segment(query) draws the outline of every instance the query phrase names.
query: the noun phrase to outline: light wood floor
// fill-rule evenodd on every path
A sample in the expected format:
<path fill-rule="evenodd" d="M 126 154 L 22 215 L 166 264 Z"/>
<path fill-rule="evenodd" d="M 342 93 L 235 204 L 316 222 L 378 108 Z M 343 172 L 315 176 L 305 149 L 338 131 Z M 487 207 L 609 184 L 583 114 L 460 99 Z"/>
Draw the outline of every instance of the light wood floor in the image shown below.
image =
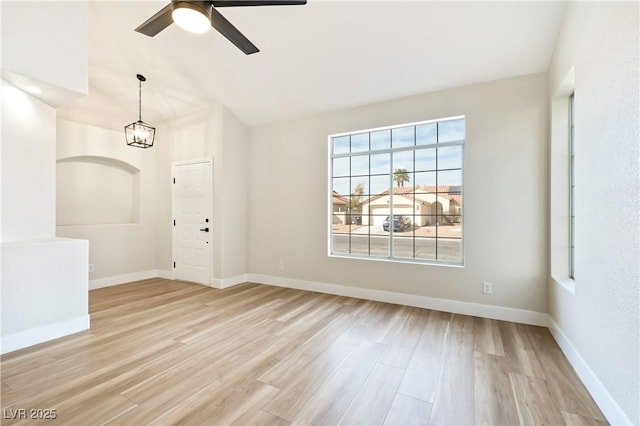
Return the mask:
<path fill-rule="evenodd" d="M 91 330 L 3 356 L 1 362 L 3 424 L 142 424 L 359 424 L 518 425 L 607 424 L 603 416 L 545 328 L 348 298 L 252 284 L 222 290 L 158 279 L 90 291 Z M 56 409 L 56 420 L 12 420 L 17 409 Z"/>

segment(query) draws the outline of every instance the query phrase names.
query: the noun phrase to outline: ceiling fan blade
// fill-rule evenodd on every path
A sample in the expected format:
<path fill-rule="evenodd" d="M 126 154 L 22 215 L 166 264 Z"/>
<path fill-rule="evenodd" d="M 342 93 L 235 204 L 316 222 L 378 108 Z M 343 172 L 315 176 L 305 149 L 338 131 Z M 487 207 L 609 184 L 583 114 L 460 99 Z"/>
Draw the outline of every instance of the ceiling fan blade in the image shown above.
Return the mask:
<path fill-rule="evenodd" d="M 163 8 L 158 12 L 135 29 L 135 31 L 139 32 L 148 36 L 152 37 L 164 29 L 168 26 L 173 22 L 172 17 L 172 12 L 171 3 Z"/>
<path fill-rule="evenodd" d="M 215 7 L 228 7 L 251 6 L 276 6 L 299 5 L 303 5 L 307 3 L 307 0 L 213 0 L 212 2 Z"/>
<path fill-rule="evenodd" d="M 259 49 L 225 18 L 213 8 L 211 8 L 211 23 L 213 27 L 247 55 L 259 52 Z"/>

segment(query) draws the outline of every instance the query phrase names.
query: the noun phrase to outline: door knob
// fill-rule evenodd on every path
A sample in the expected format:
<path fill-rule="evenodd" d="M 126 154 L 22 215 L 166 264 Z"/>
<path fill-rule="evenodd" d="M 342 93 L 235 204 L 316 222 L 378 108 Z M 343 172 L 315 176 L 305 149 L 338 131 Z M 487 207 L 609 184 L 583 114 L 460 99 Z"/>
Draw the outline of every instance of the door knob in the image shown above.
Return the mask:
<path fill-rule="evenodd" d="M 207 227 L 203 228 L 201 228 L 200 231 L 207 232 L 209 232 L 209 228 Z"/>

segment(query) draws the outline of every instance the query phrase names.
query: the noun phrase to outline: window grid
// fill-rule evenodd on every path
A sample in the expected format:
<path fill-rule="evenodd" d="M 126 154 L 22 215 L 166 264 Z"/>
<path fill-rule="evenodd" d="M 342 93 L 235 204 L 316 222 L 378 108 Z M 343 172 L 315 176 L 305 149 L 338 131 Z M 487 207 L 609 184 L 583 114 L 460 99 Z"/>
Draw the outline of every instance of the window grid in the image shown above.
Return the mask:
<path fill-rule="evenodd" d="M 435 187 L 436 197 L 437 197 L 439 186 L 438 187 L 439 182 L 438 175 L 439 175 L 438 170 L 439 170 L 438 165 L 438 150 L 436 147 L 436 153 L 435 162 L 436 172 Z M 437 243 L 439 235 L 439 226 L 436 226 L 436 235 L 435 254 L 435 258 L 438 259 L 438 243 Z M 436 125 L 436 141 L 439 141 L 439 130 L 440 126 Z M 439 224 L 437 213 L 437 207 L 436 210 L 436 224 Z"/>
<path fill-rule="evenodd" d="M 330 216 L 329 255 L 383 259 L 426 263 L 463 264 L 462 234 L 462 173 L 465 118 L 460 116 L 447 119 L 430 121 L 329 136 L 330 152 L 330 192 L 335 203 L 335 196 L 348 200 L 344 220 L 345 230 L 335 230 L 336 221 L 341 226 L 332 201 Z M 418 126 L 431 125 L 435 131 L 434 141 L 426 141 L 418 137 Z M 443 140 L 441 125 L 453 123 L 455 137 Z M 454 165 L 442 164 L 442 158 L 449 147 L 460 147 L 459 151 L 452 150 Z M 336 166 L 336 159 L 348 159 L 348 180 Z M 373 200 L 387 197 L 388 209 L 373 210 Z M 362 151 L 362 142 L 356 150 L 353 137 L 361 137 L 366 133 L 368 151 Z M 354 169 L 354 158 L 360 162 L 362 156 L 367 156 L 368 170 Z M 440 228 L 445 225 L 457 226 L 458 236 L 444 233 Z M 441 172 L 452 172 L 454 181 L 447 186 L 441 177 Z M 388 220 L 388 230 L 381 235 L 380 224 L 385 216 Z M 409 171 L 399 156 L 410 152 Z M 395 201 L 398 196 L 411 203 L 409 208 Z M 379 179 L 388 177 L 388 185 L 383 191 Z M 356 194 L 355 189 L 361 182 L 365 190 Z M 384 173 L 374 162 L 386 163 Z M 403 169 L 405 177 L 396 177 L 397 169 Z M 394 218 L 400 216 L 401 220 L 396 231 Z M 418 196 L 433 198 L 431 205 Z M 425 231 L 433 233 L 425 237 L 420 233 Z M 346 238 L 347 246 L 342 246 L 340 241 Z M 418 163 L 418 155 L 422 156 L 422 165 Z M 409 225 L 404 226 L 405 217 L 409 219 Z M 446 201 L 447 210 L 443 209 L 442 201 Z M 371 137 L 375 134 L 377 139 L 375 144 Z M 450 245 L 446 251 L 443 245 Z M 432 157 L 433 165 L 428 165 Z"/>
<path fill-rule="evenodd" d="M 574 107 L 574 94 L 571 94 L 569 98 L 569 121 L 570 125 L 569 138 L 569 277 L 575 280 L 575 197 L 575 155 L 574 151 L 575 147 L 575 139 L 574 126 L 575 122 Z"/>

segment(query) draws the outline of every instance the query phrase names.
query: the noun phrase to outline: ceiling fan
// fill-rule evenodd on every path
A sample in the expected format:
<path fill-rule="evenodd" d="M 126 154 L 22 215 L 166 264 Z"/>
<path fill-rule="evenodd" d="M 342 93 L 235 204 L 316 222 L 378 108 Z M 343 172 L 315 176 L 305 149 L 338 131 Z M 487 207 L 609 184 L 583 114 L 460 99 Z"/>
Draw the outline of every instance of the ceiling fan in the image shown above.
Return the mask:
<path fill-rule="evenodd" d="M 227 0 L 193 1 L 172 0 L 169 4 L 139 26 L 134 30 L 150 37 L 154 36 L 174 22 L 183 29 L 192 32 L 203 33 L 213 27 L 247 55 L 259 52 L 259 49 L 215 9 L 219 7 L 262 6 L 293 5 L 305 5 L 307 0 Z"/>

